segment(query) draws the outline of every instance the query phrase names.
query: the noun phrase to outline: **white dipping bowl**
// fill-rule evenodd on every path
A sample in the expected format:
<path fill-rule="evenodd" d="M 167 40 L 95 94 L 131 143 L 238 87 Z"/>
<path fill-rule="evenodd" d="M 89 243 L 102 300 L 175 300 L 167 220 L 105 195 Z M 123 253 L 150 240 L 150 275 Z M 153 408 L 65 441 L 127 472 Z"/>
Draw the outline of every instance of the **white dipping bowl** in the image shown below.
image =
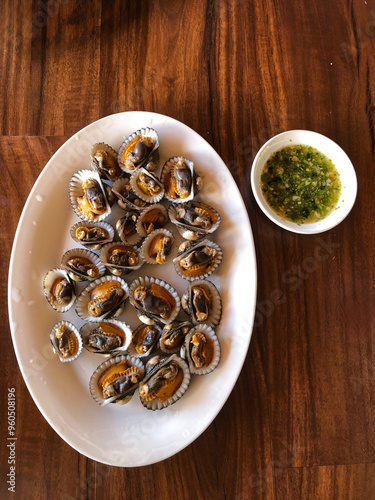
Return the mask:
<path fill-rule="evenodd" d="M 349 158 L 343 150 L 332 140 L 316 132 L 304 130 L 293 130 L 281 133 L 273 137 L 264 144 L 257 154 L 253 162 L 251 174 L 251 185 L 254 196 L 259 206 L 266 216 L 276 224 L 283 228 L 296 233 L 305 234 L 316 234 L 331 229 L 340 223 L 348 215 L 354 204 L 357 192 L 357 180 L 354 168 Z M 316 222 L 300 224 L 287 220 L 276 213 L 268 204 L 262 192 L 261 185 L 261 176 L 264 166 L 271 155 L 275 152 L 285 147 L 295 145 L 308 145 L 318 150 L 327 156 L 332 161 L 340 175 L 341 183 L 341 192 L 339 201 L 336 208 L 324 218 Z"/>

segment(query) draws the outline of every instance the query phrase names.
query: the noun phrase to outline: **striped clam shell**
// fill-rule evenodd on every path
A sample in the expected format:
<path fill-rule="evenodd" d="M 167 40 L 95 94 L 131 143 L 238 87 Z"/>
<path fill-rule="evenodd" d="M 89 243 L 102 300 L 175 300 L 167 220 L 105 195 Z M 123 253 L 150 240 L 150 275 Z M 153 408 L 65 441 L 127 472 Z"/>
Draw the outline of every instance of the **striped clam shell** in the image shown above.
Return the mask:
<path fill-rule="evenodd" d="M 158 362 L 160 360 L 147 374 L 139 385 L 139 392 L 142 405 L 149 410 L 160 410 L 169 406 L 175 403 L 184 395 L 190 384 L 191 376 L 188 365 L 184 360 L 175 354 L 170 355 L 172 356 L 162 358 L 158 355 L 156 358 Z M 167 367 L 172 362 L 176 362 L 183 375 L 181 383 L 176 388 L 169 398 L 165 399 L 160 399 L 157 397 L 151 400 L 147 401 L 142 397 L 144 386 L 147 386 L 152 378 L 157 374 L 157 372 Z M 152 357 L 150 361 L 152 362 Z"/>
<path fill-rule="evenodd" d="M 89 222 L 101 222 L 109 216 L 111 212 L 111 208 L 108 202 L 104 187 L 98 172 L 91 170 L 82 170 L 75 173 L 72 177 L 69 186 L 69 197 L 72 208 L 76 214 L 82 221 Z M 93 214 L 91 219 L 80 210 L 77 199 L 84 196 L 84 191 L 81 184 L 88 179 L 93 179 L 99 184 L 104 198 L 105 210 L 102 214 Z"/>
<path fill-rule="evenodd" d="M 100 364 L 93 373 L 89 382 L 89 390 L 91 395 L 95 402 L 102 406 L 112 403 L 123 405 L 130 401 L 130 400 L 138 386 L 139 381 L 133 384 L 121 393 L 107 398 L 103 397 L 103 391 L 99 384 L 104 372 L 110 370 L 115 365 L 119 363 L 125 363 L 131 374 L 132 367 L 136 367 L 135 372 L 141 372 L 143 378 L 144 372 L 144 366 L 141 360 L 127 355 L 117 355 L 109 358 Z"/>
<path fill-rule="evenodd" d="M 71 322 L 63 320 L 54 325 L 51 331 L 50 335 L 50 339 L 54 350 L 58 355 L 61 362 L 71 362 L 78 358 L 82 351 L 82 339 L 80 334 L 78 330 Z M 63 327 L 69 331 L 69 335 L 71 335 L 71 339 L 69 339 L 69 345 L 71 342 L 73 351 L 72 355 L 65 357 L 62 354 L 59 348 L 58 338 L 57 340 L 56 334 L 60 327 Z"/>

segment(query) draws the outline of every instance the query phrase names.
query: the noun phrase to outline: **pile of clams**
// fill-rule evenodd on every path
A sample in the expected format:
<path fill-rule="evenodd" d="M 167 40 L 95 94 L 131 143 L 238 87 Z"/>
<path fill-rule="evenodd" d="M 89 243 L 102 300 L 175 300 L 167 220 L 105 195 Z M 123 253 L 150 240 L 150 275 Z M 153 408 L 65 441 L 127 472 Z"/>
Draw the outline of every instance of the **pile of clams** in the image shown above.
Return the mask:
<path fill-rule="evenodd" d="M 159 138 L 156 130 L 146 126 L 130 134 L 117 149 L 103 142 L 94 143 L 88 155 L 88 163 L 73 175 L 68 188 L 71 207 L 78 219 L 70 230 L 72 245 L 43 277 L 43 292 L 50 306 L 57 314 L 66 313 L 80 323 L 79 328 L 71 321 L 58 321 L 51 329 L 50 340 L 58 359 L 64 363 L 74 361 L 82 354 L 101 360 L 89 381 L 89 392 L 95 402 L 102 406 L 127 403 L 137 392 L 141 405 L 150 410 L 160 410 L 178 401 L 185 393 L 193 376 L 209 374 L 219 365 L 221 353 L 220 343 L 216 329 L 221 319 L 222 305 L 219 289 L 207 278 L 218 270 L 223 257 L 222 249 L 213 239 L 222 219 L 215 208 L 197 198 L 203 188 L 203 182 L 192 159 L 176 155 L 159 164 Z M 181 294 L 168 281 L 179 282 Z M 154 269 L 163 279 L 152 275 Z"/>

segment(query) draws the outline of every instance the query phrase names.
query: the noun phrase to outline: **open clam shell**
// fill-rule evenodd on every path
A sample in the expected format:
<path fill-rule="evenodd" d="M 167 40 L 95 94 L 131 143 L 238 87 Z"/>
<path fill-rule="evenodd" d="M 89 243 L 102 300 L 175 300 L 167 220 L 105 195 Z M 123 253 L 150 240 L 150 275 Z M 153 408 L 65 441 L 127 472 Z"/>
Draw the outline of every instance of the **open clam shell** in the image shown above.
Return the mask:
<path fill-rule="evenodd" d="M 142 323 L 133 331 L 132 341 L 129 347 L 129 354 L 134 356 L 141 357 L 145 357 L 150 355 L 154 351 L 158 344 L 162 329 L 158 324 L 149 325 Z"/>
<path fill-rule="evenodd" d="M 191 201 L 184 204 L 173 204 L 169 207 L 168 214 L 172 223 L 175 224 L 182 237 L 188 240 L 196 240 L 214 232 L 219 227 L 221 220 L 219 213 L 212 207 L 206 203 L 195 201 Z"/>
<path fill-rule="evenodd" d="M 127 178 L 121 178 L 117 180 L 113 183 L 112 190 L 113 194 L 117 197 L 119 207 L 124 210 L 134 210 L 139 211 L 143 210 L 147 203 L 136 195 L 131 188 L 130 179 L 126 177 Z"/>
<path fill-rule="evenodd" d="M 74 248 L 64 253 L 61 262 L 61 266 L 66 269 L 71 279 L 78 282 L 83 281 L 92 281 L 99 278 L 105 274 L 105 268 L 96 254 L 84 248 Z"/>
<path fill-rule="evenodd" d="M 47 300 L 54 310 L 63 313 L 68 311 L 74 303 L 76 299 L 76 295 L 74 285 L 65 269 L 57 268 L 53 268 L 45 274 L 43 281 L 43 292 Z"/>
<path fill-rule="evenodd" d="M 142 167 L 136 170 L 130 177 L 130 184 L 133 191 L 137 197 L 146 202 L 150 204 L 154 204 L 159 202 L 163 198 L 164 194 L 164 187 L 162 183 L 155 174 Z"/>
<path fill-rule="evenodd" d="M 99 250 L 105 244 L 113 241 L 115 232 L 113 227 L 109 223 L 105 222 L 92 223 L 88 222 L 79 222 L 71 226 L 70 235 L 75 242 L 85 247 L 86 249 L 95 251 Z"/>
<path fill-rule="evenodd" d="M 183 278 L 189 281 L 206 278 L 216 270 L 222 261 L 223 253 L 219 245 L 212 241 L 207 239 L 203 239 L 189 244 L 186 242 L 180 245 L 180 250 L 178 255 L 173 261 L 177 274 Z"/>
<path fill-rule="evenodd" d="M 184 344 L 186 335 L 187 335 L 193 326 L 193 324 L 189 321 L 182 321 L 176 320 L 171 323 L 164 326 L 161 337 L 159 341 L 159 346 L 161 350 L 164 353 L 170 354 L 175 353 L 179 353 L 181 348 Z"/>
<path fill-rule="evenodd" d="M 70 322 L 63 320 L 54 325 L 50 334 L 50 339 L 54 350 L 59 357 L 61 362 L 71 362 L 78 358 L 82 350 L 82 338 L 77 328 Z"/>
<path fill-rule="evenodd" d="M 138 269 L 144 264 L 138 248 L 121 243 L 115 242 L 113 243 L 109 243 L 102 247 L 100 254 L 100 260 L 102 263 L 113 275 L 118 276 L 125 274 Z"/>
<path fill-rule="evenodd" d="M 86 323 L 81 327 L 80 332 L 83 342 L 83 347 L 90 352 L 106 355 L 115 354 L 126 354 L 132 339 L 132 331 L 129 326 L 129 325 L 124 322 L 113 319 L 105 319 L 99 322 L 90 322 Z"/>
<path fill-rule="evenodd" d="M 168 216 L 166 208 L 161 204 L 153 204 L 144 209 L 139 216 L 137 221 L 136 228 L 137 232 L 144 238 L 156 229 L 158 229 L 166 224 L 168 220 Z"/>
<path fill-rule="evenodd" d="M 145 276 L 138 278 L 131 283 L 129 290 L 129 299 L 131 304 L 136 308 L 139 319 L 144 323 L 151 325 L 157 322 L 165 324 L 172 322 L 177 316 L 180 310 L 181 304 L 180 298 L 176 290 L 169 284 L 158 278 Z"/>
<path fill-rule="evenodd" d="M 125 355 L 118 355 L 109 358 L 98 366 L 90 378 L 89 387 L 90 394 L 99 405 L 104 406 L 111 403 L 122 404 L 129 402 L 144 375 L 144 366 L 140 359 Z"/>
<path fill-rule="evenodd" d="M 142 235 L 139 234 L 136 229 L 137 221 L 139 216 L 139 212 L 132 210 L 127 210 L 122 217 L 116 223 L 116 231 L 120 239 L 124 244 L 131 245 L 135 245 L 139 243 L 142 239 Z"/>
<path fill-rule="evenodd" d="M 161 228 L 153 231 L 147 236 L 143 243 L 141 247 L 141 254 L 144 261 L 149 264 L 162 264 L 166 263 L 168 254 L 170 254 L 174 240 L 173 234 L 165 228 Z"/>
<path fill-rule="evenodd" d="M 188 293 L 183 295 L 181 301 L 183 309 L 190 317 L 194 325 L 200 325 L 205 323 L 212 327 L 216 327 L 220 323 L 222 312 L 222 304 L 220 294 L 219 292 L 213 283 L 207 280 L 196 280 L 188 284 Z"/>
<path fill-rule="evenodd" d="M 94 170 L 98 172 L 101 177 L 107 179 L 112 182 L 119 178 L 123 175 L 123 171 L 121 169 L 118 164 L 117 157 L 117 152 L 110 146 L 104 143 L 97 143 L 92 146 L 91 153 L 92 166 Z"/>
<path fill-rule="evenodd" d="M 125 140 L 121 146 L 118 153 L 118 162 L 122 170 L 128 173 L 131 173 L 138 168 L 155 158 L 156 160 L 159 144 L 159 140 L 157 132 L 153 128 L 145 127 L 147 128 L 142 128 L 134 132 L 129 136 Z"/>
<path fill-rule="evenodd" d="M 111 214 L 111 208 L 108 202 L 105 189 L 98 173 L 92 170 L 82 170 L 77 172 L 72 176 L 69 187 L 69 195 L 71 206 L 78 217 L 82 220 L 88 222 L 101 222 Z M 91 193 L 89 197 L 92 202 L 84 202 L 88 200 L 87 193 L 83 187 L 85 183 L 91 181 L 94 183 L 94 188 L 88 193 Z"/>
<path fill-rule="evenodd" d="M 218 366 L 221 356 L 221 350 L 219 341 L 217 336 L 212 328 L 206 324 L 202 324 L 191 329 L 187 336 L 186 336 L 184 345 L 181 350 L 181 357 L 187 360 L 189 367 L 191 373 L 197 375 L 205 375 L 212 372 Z"/>
<path fill-rule="evenodd" d="M 187 363 L 175 354 L 163 359 L 157 355 L 156 359 L 157 363 L 150 370 L 139 385 L 140 400 L 144 407 L 150 410 L 159 410 L 165 408 L 178 401 L 185 393 L 190 383 L 191 375 Z"/>
<path fill-rule="evenodd" d="M 78 297 L 75 310 L 78 316 L 85 321 L 94 321 L 98 322 L 104 319 L 115 318 L 121 314 L 125 305 L 125 302 L 129 295 L 129 288 L 126 282 L 118 276 L 103 276 L 88 285 L 81 293 Z"/>
<path fill-rule="evenodd" d="M 166 161 L 162 168 L 161 176 L 161 180 L 164 186 L 166 199 L 175 203 L 184 203 L 192 200 L 201 188 L 202 186 L 202 181 L 200 176 L 195 171 L 194 162 L 182 156 L 175 156 Z"/>

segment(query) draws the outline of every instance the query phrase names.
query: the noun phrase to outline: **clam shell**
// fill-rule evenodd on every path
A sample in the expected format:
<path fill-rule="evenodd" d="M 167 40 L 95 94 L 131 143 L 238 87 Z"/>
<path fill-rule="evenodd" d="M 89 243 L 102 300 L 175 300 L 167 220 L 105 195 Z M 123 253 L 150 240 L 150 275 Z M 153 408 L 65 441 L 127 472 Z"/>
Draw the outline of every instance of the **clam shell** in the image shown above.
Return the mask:
<path fill-rule="evenodd" d="M 121 193 L 122 190 L 127 183 L 130 182 L 128 178 L 120 178 L 114 182 L 112 187 L 112 191 L 118 200 L 118 204 L 122 210 L 131 210 L 142 211 L 147 204 L 144 200 L 138 198 L 133 202 L 129 200 L 124 196 Z"/>
<path fill-rule="evenodd" d="M 138 212 L 129 210 L 130 211 L 125 212 L 124 216 L 116 222 L 116 231 L 120 239 L 124 244 L 129 245 L 135 245 L 139 243 L 142 239 L 142 237 L 137 231 L 129 236 L 125 236 L 122 231 L 120 225 L 123 218 L 126 217 L 131 211 L 134 215 Z"/>
<path fill-rule="evenodd" d="M 109 216 L 111 212 L 111 208 L 107 200 L 106 193 L 105 189 L 103 188 L 103 184 L 98 173 L 92 170 L 81 170 L 74 174 L 71 179 L 69 187 L 69 196 L 71 205 L 73 209 L 76 214 L 82 221 L 91 222 L 101 222 Z M 83 181 L 90 178 L 95 179 L 99 184 L 102 190 L 105 199 L 106 207 L 106 211 L 102 214 L 93 216 L 93 220 L 88 219 L 79 209 L 77 201 L 77 197 L 81 197 L 84 193 L 82 187 Z"/>
<path fill-rule="evenodd" d="M 117 159 L 117 153 L 112 147 L 107 144 L 103 143 L 97 143 L 92 146 L 90 157 L 91 155 L 92 165 L 93 169 L 98 172 L 100 176 L 112 182 L 121 177 L 123 173 L 118 164 Z M 99 151 L 104 151 L 110 155 L 116 162 L 116 168 L 115 166 L 116 171 L 111 175 L 106 172 L 101 172 L 97 165 L 97 161 L 93 156 Z"/>
<path fill-rule="evenodd" d="M 223 253 L 219 245 L 212 241 L 207 239 L 203 239 L 205 240 L 200 240 L 189 245 L 181 252 L 179 254 L 173 261 L 175 269 L 178 275 L 188 281 L 193 281 L 198 279 L 202 279 L 206 278 L 216 270 L 222 261 Z M 201 246 L 205 246 L 207 245 L 215 249 L 217 252 L 216 256 L 212 264 L 212 268 L 207 272 L 202 271 L 202 272 L 194 276 L 190 276 L 186 274 L 184 269 L 180 263 L 180 259 L 185 257 L 191 252 L 197 248 Z"/>
<path fill-rule="evenodd" d="M 130 184 L 132 189 L 136 196 L 137 196 L 142 200 L 149 204 L 154 204 L 159 202 L 163 198 L 164 194 L 164 187 L 160 180 L 156 176 L 156 175 L 150 172 L 146 169 L 141 167 L 134 171 L 130 178 Z M 149 177 L 157 183 L 160 187 L 160 192 L 156 195 L 149 195 L 142 190 L 137 183 L 138 179 L 141 174 L 144 174 Z"/>
<path fill-rule="evenodd" d="M 95 251 L 99 250 L 105 244 L 113 241 L 114 236 L 115 232 L 113 227 L 109 223 L 105 222 L 92 223 L 88 222 L 78 222 L 71 227 L 70 234 L 71 238 L 78 244 L 80 244 L 87 249 Z M 86 227 L 89 229 L 97 227 L 107 230 L 109 234 L 109 238 L 105 240 L 99 242 L 87 243 L 81 240 L 76 236 L 76 232 L 79 227 Z"/>
<path fill-rule="evenodd" d="M 184 345 L 181 351 L 182 357 L 186 357 L 189 367 L 191 373 L 197 375 L 205 375 L 210 373 L 216 368 L 219 363 L 221 356 L 221 349 L 219 341 L 217 336 L 214 331 L 210 326 L 206 324 L 202 324 L 191 329 L 187 336 L 186 336 Z M 212 358 L 208 364 L 200 368 L 195 367 L 194 363 L 191 357 L 191 346 L 190 341 L 193 335 L 198 332 L 203 334 L 209 342 L 212 342 Z"/>
<path fill-rule="evenodd" d="M 98 381 L 103 372 L 113 365 L 125 360 L 127 361 L 128 366 L 136 366 L 141 369 L 144 374 L 144 366 L 140 359 L 125 355 L 117 355 L 107 359 L 98 366 L 92 375 L 89 382 L 89 390 L 92 397 L 99 405 L 104 406 L 111 403 L 124 404 L 128 402 L 131 398 L 138 386 L 138 384 L 134 384 L 134 386 L 126 391 L 123 395 L 115 396 L 108 398 L 103 398 L 102 390 L 98 387 Z"/>
<path fill-rule="evenodd" d="M 207 280 L 196 280 L 188 284 L 188 290 L 187 294 L 182 297 L 182 301 L 184 310 L 189 314 L 194 325 L 200 325 L 204 323 L 214 328 L 220 323 L 222 312 L 222 304 L 220 294 L 219 292 L 213 283 Z M 209 317 L 207 321 L 201 322 L 196 318 L 192 305 L 192 288 L 195 286 L 199 286 L 202 285 L 207 288 L 210 294 L 212 302 Z M 185 308 L 185 301 L 187 306 Z"/>
<path fill-rule="evenodd" d="M 91 321 L 98 322 L 107 319 L 116 317 L 121 314 L 126 301 L 129 295 L 129 288 L 127 284 L 124 280 L 119 277 L 110 275 L 112 276 L 104 276 L 92 282 L 82 291 L 77 300 L 76 306 L 75 310 L 78 316 L 85 321 Z M 95 317 L 90 315 L 88 311 L 88 305 L 90 301 L 90 294 L 93 289 L 100 284 L 109 281 L 116 281 L 120 282 L 121 286 L 125 292 L 125 296 L 123 300 L 117 308 L 115 308 L 115 311 L 110 311 L 106 313 L 99 317 Z"/>
<path fill-rule="evenodd" d="M 105 267 L 101 262 L 97 255 L 89 250 L 82 248 L 75 248 L 65 252 L 62 258 L 61 262 L 61 266 L 66 269 L 68 273 L 70 278 L 75 281 L 92 281 L 99 278 L 105 274 Z M 94 277 L 85 276 L 77 272 L 72 271 L 67 265 L 67 261 L 73 257 L 82 257 L 87 259 L 95 265 L 98 269 L 98 275 Z"/>
<path fill-rule="evenodd" d="M 183 379 L 180 385 L 176 391 L 166 400 L 162 401 L 157 398 L 150 401 L 145 401 L 140 395 L 140 400 L 144 407 L 148 409 L 153 411 L 162 409 L 167 407 L 173 404 L 179 400 L 187 390 L 190 383 L 191 377 L 188 365 L 185 361 L 175 354 L 172 355 L 163 359 L 157 356 L 157 360 L 162 359 L 162 361 L 152 368 L 143 380 L 141 384 L 146 382 L 161 368 L 167 364 L 171 361 L 176 361 L 183 372 Z M 150 361 L 152 362 L 152 357 Z"/>
<path fill-rule="evenodd" d="M 114 275 L 119 276 L 122 274 L 126 274 L 132 271 L 139 269 L 143 264 L 143 260 L 139 249 L 130 245 L 126 245 L 118 242 L 109 243 L 102 247 L 99 257 L 102 264 Z M 130 248 L 138 253 L 138 264 L 134 266 L 121 266 L 112 264 L 108 262 L 110 250 L 114 247 Z"/>
<path fill-rule="evenodd" d="M 78 330 L 71 322 L 63 320 L 54 325 L 51 331 L 50 335 L 50 339 L 54 350 L 58 355 L 61 362 L 71 362 L 78 358 L 82 351 L 82 339 L 80 334 Z M 56 341 L 55 332 L 61 325 L 65 325 L 75 336 L 77 340 L 77 350 L 76 354 L 67 358 L 62 357 L 59 353 Z"/>
<path fill-rule="evenodd" d="M 193 199 L 198 192 L 201 188 L 202 182 L 200 177 L 195 171 L 193 162 L 185 157 L 181 156 L 176 156 L 168 159 L 165 163 L 162 168 L 161 175 L 161 180 L 164 186 L 165 190 L 165 198 L 170 201 L 177 204 L 181 203 L 185 203 Z M 172 166 L 176 163 L 181 161 L 185 162 L 188 166 L 190 170 L 192 180 L 191 185 L 190 194 L 185 198 L 181 198 L 176 194 L 175 198 L 168 194 L 166 184 L 166 177 L 169 176 Z"/>
<path fill-rule="evenodd" d="M 162 234 L 163 234 L 172 238 L 172 246 L 174 242 L 174 237 L 172 233 L 166 229 L 165 228 L 161 228 L 151 232 L 146 238 L 143 243 L 141 247 L 141 254 L 144 261 L 149 264 L 158 264 L 158 263 L 155 258 L 150 256 L 149 253 L 150 247 L 153 240 L 157 235 Z"/>
<path fill-rule="evenodd" d="M 157 347 L 161 333 L 162 330 L 160 326 L 156 324 L 152 325 L 147 325 L 143 323 L 141 323 L 133 332 L 132 338 L 132 342 L 129 346 L 129 347 L 128 351 L 130 355 L 141 358 L 149 356 L 155 349 Z M 151 326 L 156 329 L 158 333 L 155 337 L 154 341 L 147 351 L 146 352 L 141 354 L 136 350 L 135 343 L 135 339 L 139 331 L 143 328 L 148 327 L 146 326 Z"/>
<path fill-rule="evenodd" d="M 120 328 L 124 335 L 123 343 L 120 347 L 110 350 L 102 350 L 96 349 L 86 344 L 86 339 L 91 332 L 98 328 L 98 322 L 91 321 L 85 324 L 81 327 L 80 332 L 83 342 L 83 347 L 87 350 L 96 354 L 100 354 L 104 355 L 113 354 L 127 353 L 130 344 L 132 339 L 132 331 L 129 325 L 125 322 L 113 319 L 104 319 L 99 323 L 108 323 L 116 326 Z"/>
<path fill-rule="evenodd" d="M 43 281 L 43 292 L 47 300 L 54 310 L 62 313 L 67 312 L 71 308 L 74 303 L 76 299 L 76 295 L 73 283 L 65 269 L 58 268 L 54 268 L 49 271 L 45 274 Z M 52 300 L 51 288 L 56 279 L 60 278 L 58 277 L 64 278 L 71 284 L 72 288 L 72 298 L 68 304 L 64 305 L 59 304 Z"/>
<path fill-rule="evenodd" d="M 182 237 L 188 240 L 196 240 L 207 235 L 212 233 L 219 227 L 221 220 L 220 214 L 211 206 L 202 202 L 191 201 L 186 203 L 187 206 L 190 207 L 200 206 L 211 213 L 213 223 L 210 229 L 206 229 L 178 221 L 176 217 L 177 213 L 177 205 L 173 204 L 169 207 L 168 214 L 171 221 L 177 228 Z"/>
<path fill-rule="evenodd" d="M 149 162 L 152 158 L 156 157 L 159 144 L 159 140 L 157 132 L 153 128 L 145 127 L 147 128 L 142 128 L 134 132 L 129 136 L 125 140 L 121 146 L 118 152 L 118 162 L 121 169 L 125 172 L 130 173 L 134 172 L 135 168 L 127 168 L 124 162 L 123 155 L 130 142 L 134 140 L 137 136 L 141 138 L 150 138 L 153 140 L 154 144 L 153 148 L 150 152 L 136 168 L 138 168 Z"/>
<path fill-rule="evenodd" d="M 159 343 L 160 350 L 164 353 L 170 354 L 175 353 L 179 353 L 181 348 L 184 344 L 184 338 L 182 338 L 177 346 L 173 347 L 169 347 L 165 344 L 165 340 L 172 334 L 176 331 L 182 328 L 187 327 L 188 333 L 194 325 L 189 321 L 180 321 L 176 320 L 178 324 L 171 326 L 173 324 L 166 325 L 163 330 L 160 338 Z"/>
<path fill-rule="evenodd" d="M 139 319 L 143 322 L 147 324 L 154 324 L 155 321 L 165 324 L 172 322 L 177 316 L 180 310 L 181 304 L 180 298 L 176 290 L 170 285 L 164 281 L 158 278 L 146 276 L 144 277 L 140 277 L 133 281 L 130 286 L 129 291 L 129 299 L 131 304 L 136 308 Z M 175 307 L 168 319 L 164 319 L 157 315 L 143 311 L 138 302 L 134 298 L 134 292 L 138 286 L 142 286 L 149 287 L 153 283 L 154 283 L 166 289 L 173 297 L 176 303 Z"/>
<path fill-rule="evenodd" d="M 155 204 L 149 206 L 142 211 L 139 217 L 136 225 L 136 229 L 138 233 L 139 234 L 143 237 L 149 236 L 148 235 L 144 228 L 142 224 L 142 222 L 145 216 L 152 210 L 153 210 L 157 208 L 162 212 L 165 217 L 165 221 L 163 225 L 165 225 L 168 221 L 168 216 L 166 208 L 161 204 Z"/>

